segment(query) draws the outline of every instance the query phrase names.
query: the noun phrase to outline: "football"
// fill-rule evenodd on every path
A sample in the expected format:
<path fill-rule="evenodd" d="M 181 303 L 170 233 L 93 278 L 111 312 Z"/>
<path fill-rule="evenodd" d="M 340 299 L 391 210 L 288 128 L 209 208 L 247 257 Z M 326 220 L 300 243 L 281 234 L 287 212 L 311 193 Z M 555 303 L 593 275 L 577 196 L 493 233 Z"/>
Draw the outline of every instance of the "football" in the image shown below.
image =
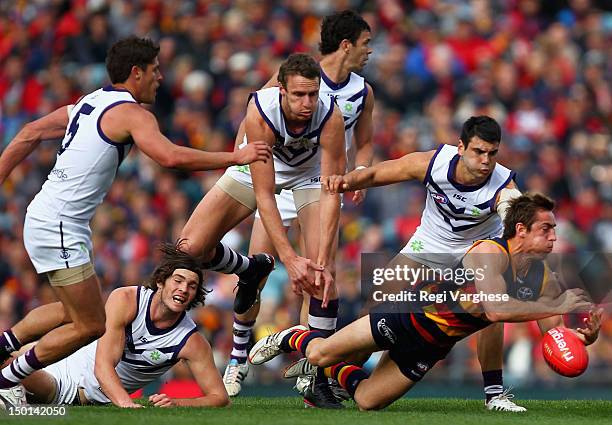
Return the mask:
<path fill-rule="evenodd" d="M 560 375 L 568 377 L 575 377 L 580 375 L 585 371 L 588 366 L 588 354 L 585 345 L 574 332 L 567 328 L 561 327 L 557 327 L 547 331 L 542 340 L 542 351 L 545 359 L 550 368 Z"/>

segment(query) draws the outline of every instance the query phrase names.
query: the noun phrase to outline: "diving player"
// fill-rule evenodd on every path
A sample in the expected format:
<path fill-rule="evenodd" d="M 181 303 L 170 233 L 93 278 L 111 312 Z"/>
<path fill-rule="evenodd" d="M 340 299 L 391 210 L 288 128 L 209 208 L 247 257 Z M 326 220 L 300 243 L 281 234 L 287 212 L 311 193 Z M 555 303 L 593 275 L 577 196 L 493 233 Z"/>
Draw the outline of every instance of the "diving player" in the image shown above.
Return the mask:
<path fill-rule="evenodd" d="M 484 271 L 472 281 L 457 286 L 453 281 L 422 281 L 415 284 L 413 292 L 454 292 L 469 299 L 475 292 L 488 295 L 479 304 L 474 301 L 455 301 L 449 296 L 442 302 L 386 302 L 375 307 L 366 315 L 326 339 L 318 332 L 296 327 L 271 335 L 258 341 L 248 355 L 252 364 L 261 364 L 283 352 L 300 351 L 309 362 L 296 362 L 286 370 L 285 377 L 315 373 L 316 369 L 323 369 L 326 375 L 337 380 L 351 395 L 361 410 L 375 410 L 382 409 L 401 397 L 414 386 L 437 361 L 444 359 L 456 342 L 496 322 L 521 322 L 537 320 L 542 333 L 556 326 L 563 326 L 563 315 L 577 310 L 590 311 L 585 327 L 574 331 L 587 346 L 597 339 L 603 310 L 595 310 L 582 290 L 574 289 L 563 291 L 543 259 L 551 252 L 556 239 L 553 201 L 540 194 L 526 194 L 510 201 L 505 221 L 505 229 L 502 237 L 476 241 L 462 260 L 462 268 Z M 384 355 L 371 375 L 359 367 L 344 362 L 355 354 L 365 355 L 384 349 Z"/>

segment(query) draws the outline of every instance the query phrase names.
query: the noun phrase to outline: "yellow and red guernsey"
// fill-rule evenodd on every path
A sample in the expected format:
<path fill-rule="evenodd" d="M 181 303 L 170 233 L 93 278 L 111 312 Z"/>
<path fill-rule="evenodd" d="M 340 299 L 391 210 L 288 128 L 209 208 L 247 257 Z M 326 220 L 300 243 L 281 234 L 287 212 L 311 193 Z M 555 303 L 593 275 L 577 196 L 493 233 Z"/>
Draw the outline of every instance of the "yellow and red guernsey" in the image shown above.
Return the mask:
<path fill-rule="evenodd" d="M 436 280 L 419 282 L 412 290 L 417 292 L 416 301 L 417 308 L 403 317 L 408 320 L 407 327 L 414 328 L 423 339 L 431 344 L 439 346 L 449 346 L 491 324 L 479 300 L 479 293 L 473 280 L 460 285 L 453 282 Z M 507 295 L 522 301 L 532 301 L 539 298 L 545 286 L 549 273 L 547 266 L 543 261 L 534 261 L 531 265 L 527 274 L 523 279 L 517 277 L 512 261 L 508 261 L 508 266 L 503 275 L 507 290 Z M 470 249 L 481 243 L 494 243 L 502 249 L 505 255 L 509 256 L 508 241 L 499 238 L 476 241 Z"/>

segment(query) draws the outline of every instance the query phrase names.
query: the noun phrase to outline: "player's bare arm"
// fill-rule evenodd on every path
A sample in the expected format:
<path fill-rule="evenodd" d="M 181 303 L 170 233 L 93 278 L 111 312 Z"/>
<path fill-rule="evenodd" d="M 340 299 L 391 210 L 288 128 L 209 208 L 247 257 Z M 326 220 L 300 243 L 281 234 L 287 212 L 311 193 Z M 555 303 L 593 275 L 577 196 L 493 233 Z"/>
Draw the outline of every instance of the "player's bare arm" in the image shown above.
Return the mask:
<path fill-rule="evenodd" d="M 332 115 L 322 130 L 321 139 L 321 178 L 343 172 L 346 166 L 344 127 L 343 117 L 338 109 L 334 108 Z M 338 222 L 340 214 L 340 194 L 332 193 L 322 186 L 320 197 L 320 239 L 317 263 L 323 266 L 329 265 L 333 259 L 332 252 L 336 249 L 334 245 L 335 237 L 338 231 Z M 328 269 L 323 274 L 324 281 L 323 306 L 327 305 L 329 288 L 333 283 L 333 278 Z"/>
<path fill-rule="evenodd" d="M 111 293 L 106 303 L 106 330 L 104 334 L 98 341 L 95 362 L 94 373 L 104 394 L 118 407 L 131 408 L 139 408 L 143 406 L 133 402 L 129 395 L 122 385 L 119 377 L 115 369 L 121 358 L 125 344 L 125 327 L 136 316 L 136 293 L 138 287 L 133 286 L 116 289 Z"/>
<path fill-rule="evenodd" d="M 356 146 L 355 167 L 368 167 L 371 165 L 373 154 L 373 128 L 372 117 L 375 100 L 372 88 L 367 82 L 366 84 L 368 92 L 365 101 L 364 108 L 355 125 L 354 140 Z"/>
<path fill-rule="evenodd" d="M 277 250 L 282 261 L 296 254 L 295 253 L 285 235 L 275 199 L 275 174 L 273 161 L 269 161 L 265 163 L 252 164 L 250 168 L 258 207 L 260 211 L 263 223 Z M 247 139 L 251 144 L 250 140 L 264 140 L 271 148 L 276 140 L 273 132 L 267 125 L 257 110 L 253 101 L 248 106 L 245 122 L 245 127 Z"/>
<path fill-rule="evenodd" d="M 182 406 L 191 407 L 223 407 L 229 405 L 230 401 L 218 371 L 215 365 L 210 345 L 203 336 L 196 332 L 190 336 L 185 345 L 180 352 L 178 358 L 186 361 L 188 366 L 204 395 L 196 398 L 171 398 L 164 394 L 154 394 L 149 397 L 149 401 L 155 406 L 160 407 Z"/>
<path fill-rule="evenodd" d="M 355 126 L 354 137 L 354 142 L 356 147 L 355 162 L 355 169 L 371 166 L 373 154 L 373 130 L 372 117 L 375 100 L 372 87 L 366 82 L 366 87 L 368 91 L 363 110 L 359 117 Z M 352 201 L 357 204 L 361 203 L 365 199 L 366 189 L 355 190 Z"/>
<path fill-rule="evenodd" d="M 371 167 L 364 169 L 355 170 L 343 176 L 339 175 L 331 176 L 327 179 L 323 181 L 327 189 L 334 193 L 341 193 L 371 187 L 382 186 L 410 180 L 418 180 L 422 181 L 425 177 L 430 162 L 434 155 L 435 151 L 429 151 L 427 152 L 416 152 L 408 154 L 398 159 L 381 162 Z"/>
<path fill-rule="evenodd" d="M 542 297 L 536 301 L 520 301 L 511 297 L 506 301 L 495 301 L 483 300 L 482 305 L 488 320 L 495 322 L 521 322 L 544 319 L 549 317 L 567 313 L 580 308 L 589 308 L 590 304 L 583 294 L 571 292 L 555 298 Z M 508 257 L 502 249 L 493 243 L 482 242 L 465 255 L 463 262 L 465 269 L 482 270 L 482 278 L 475 281 L 477 290 L 489 295 L 500 294 L 506 294 L 506 286 L 503 276 L 503 272 L 508 266 Z"/>
<path fill-rule="evenodd" d="M 306 258 L 298 256 L 289 241 L 285 232 L 275 198 L 275 175 L 273 161 L 257 162 L 250 165 L 251 174 L 258 208 L 265 228 L 281 260 L 286 266 L 294 291 L 299 292 L 303 289 L 310 293 L 314 292 L 314 281 L 308 277 L 308 269 L 322 270 L 323 268 Z M 265 140 L 270 147 L 274 144 L 275 138 L 274 134 L 260 115 L 255 105 L 252 101 L 248 106 L 245 124 L 248 143 L 252 140 Z"/>
<path fill-rule="evenodd" d="M 39 119 L 26 124 L 23 127 L 11 141 L 0 157 L 0 184 L 2 184 L 14 168 L 20 163 L 44 140 L 59 139 L 64 136 L 69 120 L 69 106 L 64 106 Z"/>
<path fill-rule="evenodd" d="M 232 152 L 208 152 L 181 146 L 174 144 L 161 133 L 156 119 L 153 114 L 136 104 L 126 103 L 109 110 L 102 118 L 101 123 L 102 130 L 113 140 L 126 141 L 130 135 L 137 146 L 148 156 L 162 166 L 168 168 L 176 168 L 195 171 L 223 168 L 233 165 L 239 165 L 248 164 L 254 161 L 267 161 L 271 156 L 271 150 L 265 143 L 258 141 L 244 149 L 236 150 Z"/>

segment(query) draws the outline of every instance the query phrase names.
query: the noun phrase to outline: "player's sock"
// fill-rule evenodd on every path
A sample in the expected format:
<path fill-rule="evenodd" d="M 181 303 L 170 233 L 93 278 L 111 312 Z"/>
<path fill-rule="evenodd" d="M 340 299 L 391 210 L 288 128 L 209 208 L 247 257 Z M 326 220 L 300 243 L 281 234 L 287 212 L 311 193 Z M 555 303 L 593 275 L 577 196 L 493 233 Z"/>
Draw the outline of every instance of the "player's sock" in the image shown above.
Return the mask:
<path fill-rule="evenodd" d="M 310 329 L 318 331 L 325 337 L 332 335 L 335 331 L 337 322 L 338 308 L 338 299 L 328 301 L 327 309 L 322 307 L 322 301 L 311 296 L 309 307 L 308 324 Z M 315 377 L 315 383 L 327 382 L 327 378 L 321 368 L 319 368 Z"/>
<path fill-rule="evenodd" d="M 349 393 L 352 398 L 354 398 L 355 392 L 359 383 L 370 376 L 366 371 L 359 367 L 342 362 L 329 367 L 323 368 L 324 373 L 326 377 L 334 379 Z"/>
<path fill-rule="evenodd" d="M 233 332 L 233 348 L 230 357 L 236 360 L 240 364 L 245 364 L 247 357 L 247 348 L 254 324 L 255 324 L 255 320 L 246 322 L 240 321 L 234 315 Z"/>
<path fill-rule="evenodd" d="M 338 299 L 328 301 L 327 309 L 322 307 L 322 301 L 312 297 L 310 299 L 308 319 L 308 325 L 310 329 L 320 331 L 326 338 L 335 332 L 337 322 L 338 310 Z"/>
<path fill-rule="evenodd" d="M 34 372 L 43 368 L 44 367 L 37 358 L 34 351 L 34 347 L 17 358 L 7 366 L 0 371 L 0 389 L 7 389 L 16 386 L 22 380 Z"/>
<path fill-rule="evenodd" d="M 486 371 L 482 372 L 484 383 L 484 390 L 486 398 L 486 402 L 488 402 L 494 397 L 502 393 L 503 391 L 503 382 L 502 369 Z"/>
<path fill-rule="evenodd" d="M 250 272 L 250 266 L 256 262 L 250 260 L 250 258 L 239 253 L 220 242 L 219 242 L 215 249 L 215 254 L 211 261 L 203 264 L 204 269 L 215 271 L 226 274 L 240 274 L 244 272 Z"/>
<path fill-rule="evenodd" d="M 286 335 L 281 342 L 280 347 L 285 352 L 298 351 L 305 356 L 306 350 L 308 345 L 313 339 L 318 338 L 324 338 L 325 336 L 320 331 L 304 330 L 296 330 Z"/>
<path fill-rule="evenodd" d="M 11 329 L 8 329 L 0 335 L 0 365 L 9 358 L 11 353 L 20 349 L 22 345 L 19 341 L 15 336 Z"/>

